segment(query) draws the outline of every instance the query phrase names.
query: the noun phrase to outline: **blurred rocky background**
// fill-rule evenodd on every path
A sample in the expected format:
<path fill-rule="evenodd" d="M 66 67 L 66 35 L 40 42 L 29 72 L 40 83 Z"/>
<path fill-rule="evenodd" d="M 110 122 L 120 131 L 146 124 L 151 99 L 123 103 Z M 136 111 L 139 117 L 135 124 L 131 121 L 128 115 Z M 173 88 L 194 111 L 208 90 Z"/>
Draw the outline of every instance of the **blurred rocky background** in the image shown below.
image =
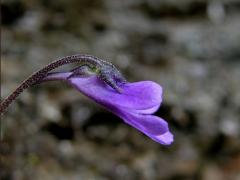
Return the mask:
<path fill-rule="evenodd" d="M 175 143 L 168 147 L 160 145 L 125 124 L 118 118 L 62 82 L 47 83 L 31 88 L 22 94 L 11 106 L 2 118 L 4 132 L 0 147 L 0 180 L 26 180 L 30 179 L 43 180 L 76 180 L 80 179 L 99 180 L 113 179 L 140 180 L 190 180 L 194 179 L 213 180 L 240 180 L 240 174 L 240 0 L 234 0 L 48 0 L 1 0 L 1 98 L 5 97 L 17 87 L 30 74 L 59 57 L 80 53 L 91 54 L 113 62 L 123 73 L 129 81 L 152 80 L 162 85 L 164 89 L 164 102 L 156 114 L 167 120 L 171 130 L 175 136 Z"/>

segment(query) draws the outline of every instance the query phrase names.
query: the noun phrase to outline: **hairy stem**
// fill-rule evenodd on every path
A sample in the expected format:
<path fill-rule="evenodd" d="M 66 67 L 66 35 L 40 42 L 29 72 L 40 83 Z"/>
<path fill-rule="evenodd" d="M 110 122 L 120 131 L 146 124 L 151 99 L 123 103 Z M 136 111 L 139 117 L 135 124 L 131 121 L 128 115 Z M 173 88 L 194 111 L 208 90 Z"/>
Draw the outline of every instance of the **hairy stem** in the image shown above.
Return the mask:
<path fill-rule="evenodd" d="M 0 113 L 2 114 L 17 97 L 26 89 L 35 84 L 36 84 L 45 77 L 47 76 L 48 72 L 52 71 L 52 70 L 57 68 L 63 65 L 71 63 L 85 63 L 96 67 L 100 67 L 105 61 L 102 60 L 93 56 L 89 55 L 78 54 L 78 55 L 67 56 L 59 59 L 47 65 L 41 69 L 34 73 L 20 84 L 13 92 L 0 103 Z"/>

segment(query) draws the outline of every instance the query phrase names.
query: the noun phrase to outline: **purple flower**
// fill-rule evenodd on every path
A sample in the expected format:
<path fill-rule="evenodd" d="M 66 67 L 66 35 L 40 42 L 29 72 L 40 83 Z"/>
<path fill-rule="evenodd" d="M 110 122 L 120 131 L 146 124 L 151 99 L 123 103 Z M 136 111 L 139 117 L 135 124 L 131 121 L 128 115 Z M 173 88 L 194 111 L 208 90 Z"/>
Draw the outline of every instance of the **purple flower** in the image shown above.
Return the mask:
<path fill-rule="evenodd" d="M 120 94 L 101 80 L 95 75 L 90 76 L 86 76 L 70 77 L 72 74 L 72 72 L 66 72 L 64 73 L 52 73 L 47 76 L 43 81 L 56 80 L 63 80 L 67 82 L 74 87 L 79 91 L 93 100 L 102 105 L 107 109 L 121 118 L 124 122 L 137 129 L 155 141 L 159 143 L 165 145 L 170 145 L 173 141 L 173 136 L 169 130 L 167 122 L 159 117 L 152 115 L 160 106 L 162 99 L 162 90 L 161 86 L 151 81 L 145 81 L 130 83 L 126 83 L 121 85 L 122 92 Z"/>

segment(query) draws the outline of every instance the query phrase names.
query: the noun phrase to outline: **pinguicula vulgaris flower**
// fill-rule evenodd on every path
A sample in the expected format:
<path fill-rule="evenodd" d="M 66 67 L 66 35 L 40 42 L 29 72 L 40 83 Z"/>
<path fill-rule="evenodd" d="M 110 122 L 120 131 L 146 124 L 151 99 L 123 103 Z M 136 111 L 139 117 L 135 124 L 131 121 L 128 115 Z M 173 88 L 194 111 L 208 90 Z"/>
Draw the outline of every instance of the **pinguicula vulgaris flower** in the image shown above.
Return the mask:
<path fill-rule="evenodd" d="M 46 71 L 44 71 L 45 74 L 40 73 L 40 77 L 35 77 L 35 82 L 31 82 L 28 87 L 35 84 L 48 81 L 58 80 L 62 80 L 68 83 L 80 92 L 96 102 L 100 104 L 113 113 L 121 118 L 124 122 L 137 129 L 155 141 L 164 145 L 170 145 L 173 141 L 173 136 L 169 130 L 167 122 L 157 116 L 152 114 L 159 108 L 162 101 L 162 90 L 161 86 L 154 82 L 150 81 L 143 81 L 131 83 L 127 82 L 121 74 L 112 64 L 89 55 L 76 55 L 67 57 L 66 57 L 56 61 L 45 67 Z M 79 62 L 83 64 L 71 71 L 63 72 L 54 72 L 49 73 L 52 69 L 71 62 Z M 10 96 L 1 102 L 1 113 L 5 110 L 5 106 L 10 104 L 7 99 L 10 97 L 14 98 Z M 66 62 L 59 65 L 59 62 L 64 62 Z M 51 68 L 48 67 L 55 63 Z M 35 75 L 33 74 L 30 78 Z"/>

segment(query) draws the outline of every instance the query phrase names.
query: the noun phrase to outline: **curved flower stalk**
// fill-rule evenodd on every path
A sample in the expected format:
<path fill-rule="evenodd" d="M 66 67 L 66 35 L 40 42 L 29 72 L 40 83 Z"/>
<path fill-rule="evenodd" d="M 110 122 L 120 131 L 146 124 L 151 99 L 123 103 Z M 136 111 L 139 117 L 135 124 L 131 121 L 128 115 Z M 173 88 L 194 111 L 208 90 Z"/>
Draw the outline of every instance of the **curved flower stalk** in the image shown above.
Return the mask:
<path fill-rule="evenodd" d="M 57 80 L 62 80 L 68 83 L 79 91 L 121 118 L 124 122 L 137 129 L 155 141 L 164 145 L 170 145 L 173 141 L 173 136 L 169 130 L 167 122 L 159 117 L 152 115 L 160 106 L 162 99 L 162 90 L 161 86 L 151 81 L 144 81 L 131 83 L 127 82 L 115 66 L 108 62 L 89 55 L 75 55 L 71 56 L 68 56 L 55 61 L 36 72 L 27 79 L 11 94 L 1 102 L 0 107 L 1 116 L 6 109 L 16 98 L 19 94 L 29 87 L 43 82 Z M 77 62 L 82 64 L 80 66 L 68 72 L 55 72 L 51 73 L 52 70 L 60 66 L 70 63 L 75 63 Z"/>

